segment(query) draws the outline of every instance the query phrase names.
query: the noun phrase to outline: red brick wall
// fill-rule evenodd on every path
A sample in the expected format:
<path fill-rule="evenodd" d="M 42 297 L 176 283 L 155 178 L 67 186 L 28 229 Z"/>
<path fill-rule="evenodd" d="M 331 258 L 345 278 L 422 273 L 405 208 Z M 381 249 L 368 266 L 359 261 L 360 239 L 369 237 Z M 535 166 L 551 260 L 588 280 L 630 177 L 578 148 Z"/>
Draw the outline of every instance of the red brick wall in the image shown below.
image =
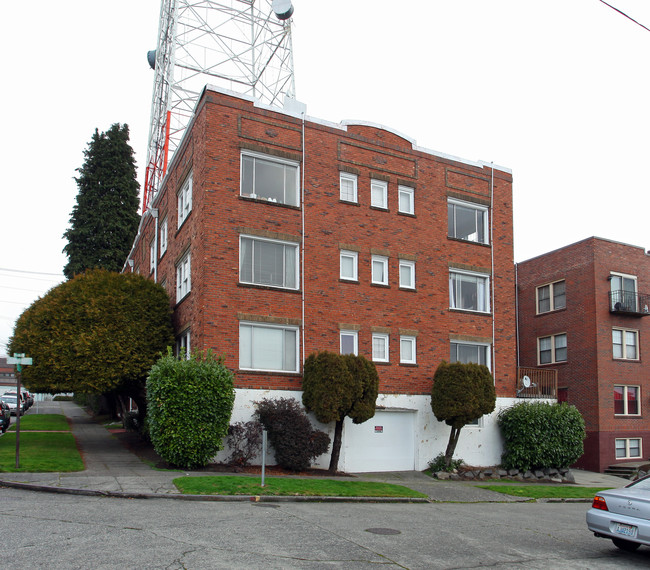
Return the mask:
<path fill-rule="evenodd" d="M 187 141 L 174 158 L 168 181 L 154 205 L 169 216 L 169 247 L 160 264 L 158 281 L 166 278 L 178 331 L 191 324 L 192 348 L 210 348 L 225 356 L 228 367 L 238 369 L 238 330 L 241 313 L 299 323 L 303 320 L 302 293 L 239 284 L 239 234 L 268 231 L 301 240 L 302 209 L 240 198 L 240 150 L 246 148 L 299 160 L 305 176 L 304 301 L 305 354 L 318 350 L 339 351 L 339 329 L 343 323 L 359 328 L 359 353 L 371 357 L 371 327 L 380 327 L 390 334 L 390 363 L 378 365 L 382 393 L 429 394 L 433 375 L 441 360 L 449 359 L 450 335 L 486 339 L 493 338 L 493 315 L 449 310 L 449 266 L 454 263 L 491 272 L 494 251 L 494 367 L 498 396 L 513 396 L 515 388 L 515 318 L 512 225 L 512 181 L 510 173 L 451 160 L 413 149 L 410 142 L 391 132 L 374 127 L 353 125 L 346 131 L 307 120 L 303 163 L 301 120 L 258 108 L 246 100 L 207 91 Z M 489 203 L 492 178 L 494 183 L 493 248 L 447 238 L 447 195 Z M 237 372 L 238 388 L 300 389 L 300 375 Z M 192 294 L 175 306 L 175 264 L 189 243 L 192 251 Z M 192 212 L 182 228 L 176 229 L 176 194 L 191 164 L 195 184 Z M 339 252 L 341 247 L 359 250 L 358 284 L 339 281 Z M 399 365 L 399 330 L 417 331 L 417 366 Z M 352 169 L 358 173 L 358 205 L 339 201 L 339 170 Z M 370 285 L 371 253 L 379 251 L 389 256 L 389 286 L 381 287 Z M 400 254 L 416 260 L 416 291 L 399 290 L 398 265 Z M 388 211 L 370 207 L 370 177 L 388 181 Z M 415 188 L 415 216 L 397 213 L 398 183 Z M 148 245 L 151 224 L 142 230 Z"/>
<path fill-rule="evenodd" d="M 558 386 L 567 388 L 567 402 L 576 405 L 583 415 L 589 436 L 585 444 L 585 453 L 578 466 L 599 471 L 616 462 L 614 443 L 615 437 L 640 437 L 650 430 L 650 421 L 647 417 L 647 396 L 650 392 L 650 380 L 644 358 L 650 349 L 647 331 L 650 323 L 646 318 L 612 314 L 609 310 L 608 295 L 610 284 L 607 278 L 613 272 L 636 275 L 639 293 L 650 290 L 650 261 L 644 249 L 597 238 L 591 238 L 521 263 L 517 266 L 519 295 L 520 365 L 525 366 L 537 366 L 537 338 L 563 332 L 567 334 L 567 362 L 547 366 L 558 369 Z M 566 280 L 566 309 L 543 314 L 536 316 L 535 297 L 536 287 L 562 279 Z M 641 385 L 641 415 L 637 417 L 614 416 L 613 388 L 615 384 Z M 612 352 L 612 327 L 638 330 L 640 359 L 635 361 L 614 360 Z"/>

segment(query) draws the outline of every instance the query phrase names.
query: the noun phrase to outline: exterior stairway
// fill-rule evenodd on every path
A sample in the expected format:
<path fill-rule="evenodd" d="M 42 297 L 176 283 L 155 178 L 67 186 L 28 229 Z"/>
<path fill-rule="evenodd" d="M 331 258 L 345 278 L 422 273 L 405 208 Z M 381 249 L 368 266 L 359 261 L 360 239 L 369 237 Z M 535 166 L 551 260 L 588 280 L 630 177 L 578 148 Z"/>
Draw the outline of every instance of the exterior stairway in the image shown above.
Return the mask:
<path fill-rule="evenodd" d="M 638 463 L 630 463 L 611 465 L 604 470 L 605 474 L 616 476 L 626 479 L 631 479 L 639 470 L 643 466 L 647 467 L 648 466 L 647 462 L 640 462 Z"/>

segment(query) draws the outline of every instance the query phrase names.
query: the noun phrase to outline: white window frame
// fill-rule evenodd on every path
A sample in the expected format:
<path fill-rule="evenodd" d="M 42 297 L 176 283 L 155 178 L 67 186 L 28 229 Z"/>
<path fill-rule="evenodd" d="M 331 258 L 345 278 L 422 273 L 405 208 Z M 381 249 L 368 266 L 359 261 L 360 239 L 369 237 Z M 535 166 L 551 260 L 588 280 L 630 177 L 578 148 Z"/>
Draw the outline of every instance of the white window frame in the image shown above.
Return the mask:
<path fill-rule="evenodd" d="M 638 311 L 638 287 L 637 276 L 615 272 L 611 272 L 609 277 L 610 283 L 610 290 L 612 294 L 611 303 L 611 310 L 617 310 L 616 304 L 622 303 L 624 310 L 636 312 Z M 634 287 L 633 291 L 626 290 L 624 284 L 625 280 L 633 282 Z M 613 294 L 623 291 L 623 297 L 621 298 Z M 620 286 L 616 285 L 618 281 L 620 281 Z M 627 296 L 632 295 L 631 299 Z"/>
<path fill-rule="evenodd" d="M 484 244 L 489 244 L 489 222 L 488 207 L 476 203 L 463 201 L 458 199 L 448 198 L 448 233 L 449 237 L 465 241 Z M 456 210 L 458 207 L 473 210 L 476 220 L 480 215 L 483 225 L 483 234 L 482 239 L 478 232 L 478 223 L 476 223 L 476 236 L 472 237 L 474 234 L 464 237 L 458 237 Z"/>
<path fill-rule="evenodd" d="M 615 456 L 617 460 L 622 459 L 637 459 L 643 457 L 642 444 L 642 437 L 636 437 L 634 438 L 615 438 Z M 638 441 L 639 455 L 631 455 L 631 448 L 630 441 Z M 626 455 L 619 455 L 619 449 L 623 449 L 625 454 Z M 623 442 L 623 446 L 619 446 L 621 442 Z"/>
<path fill-rule="evenodd" d="M 160 250 L 159 254 L 161 258 L 166 251 L 168 244 L 168 218 L 169 217 L 165 216 L 160 225 L 159 233 L 160 245 Z"/>
<path fill-rule="evenodd" d="M 388 182 L 375 179 L 371 179 L 371 206 L 377 208 L 384 209 L 388 209 Z"/>
<path fill-rule="evenodd" d="M 239 273 L 239 281 L 246 284 L 285 289 L 298 290 L 300 279 L 299 256 L 299 248 L 297 243 L 293 242 L 263 238 L 256 236 L 242 234 L 240 238 Z M 282 284 L 267 283 L 255 281 L 255 266 L 257 262 L 257 257 L 260 253 L 259 250 L 256 254 L 256 245 L 263 242 L 278 245 L 283 247 L 283 253 Z M 252 243 L 250 275 L 251 279 L 247 281 L 243 277 L 243 254 L 244 250 L 243 243 L 244 240 L 248 240 Z M 287 277 L 287 257 L 286 248 L 293 248 L 293 263 L 294 271 L 293 282 Z"/>
<path fill-rule="evenodd" d="M 186 297 L 191 292 L 191 252 L 188 250 L 182 257 L 176 266 L 176 299 L 177 303 Z"/>
<path fill-rule="evenodd" d="M 156 245 L 155 238 L 150 244 L 149 249 L 150 271 L 150 273 L 153 273 L 155 269 L 156 265 Z"/>
<path fill-rule="evenodd" d="M 490 276 L 486 274 L 482 273 L 454 269 L 450 269 L 449 276 L 449 295 L 450 309 L 462 310 L 483 313 L 490 313 Z M 477 295 L 476 302 L 476 308 L 461 306 L 463 297 L 459 288 L 464 280 L 468 282 L 468 278 L 474 278 L 476 282 Z M 481 288 L 480 283 L 482 283 L 482 295 L 480 299 L 478 295 Z"/>
<path fill-rule="evenodd" d="M 414 215 L 414 188 L 402 185 L 398 185 L 398 212 L 406 214 Z M 407 201 L 408 205 L 405 209 L 402 206 L 403 198 Z"/>
<path fill-rule="evenodd" d="M 641 415 L 641 405 L 642 401 L 641 394 L 641 389 L 640 385 L 631 385 L 615 384 L 614 389 L 618 388 L 622 388 L 622 392 L 623 412 L 617 414 L 615 409 L 615 415 L 620 417 L 625 416 L 629 416 L 636 417 Z M 636 390 L 636 397 L 637 413 L 630 413 L 628 409 L 628 405 L 629 401 L 628 396 L 628 391 L 631 387 Z M 614 403 L 616 400 L 614 397 Z M 615 389 L 614 392 L 615 395 Z"/>
<path fill-rule="evenodd" d="M 192 199 L 193 177 L 193 172 L 190 172 L 183 183 L 177 195 L 178 205 L 178 228 L 182 225 L 189 215 L 192 209 Z"/>
<path fill-rule="evenodd" d="M 339 334 L 340 341 L 340 345 L 339 350 L 341 354 L 351 354 L 358 355 L 358 331 L 348 330 L 341 330 Z M 344 337 L 350 337 L 353 342 L 353 353 L 347 352 L 343 352 L 343 341 Z"/>
<path fill-rule="evenodd" d="M 566 281 L 564 279 L 542 285 L 541 285 L 536 288 L 536 306 L 537 314 L 542 314 L 566 308 Z M 549 293 L 548 301 L 549 303 L 549 309 L 543 311 L 540 306 L 540 302 L 547 299 L 540 299 L 540 291 L 548 287 Z M 564 304 L 560 305 L 557 302 L 557 296 L 555 293 L 555 289 L 560 283 L 564 283 Z"/>
<path fill-rule="evenodd" d="M 388 274 L 388 257 L 381 255 L 372 255 L 371 262 L 371 283 L 379 285 L 389 285 Z M 378 279 L 375 270 L 375 266 L 382 268 L 383 279 Z"/>
<path fill-rule="evenodd" d="M 415 262 L 410 260 L 400 259 L 399 262 L 399 287 L 406 289 L 415 289 Z M 406 283 L 404 277 L 408 275 L 410 276 L 410 280 Z M 406 269 L 408 268 L 409 272 L 407 274 Z"/>
<path fill-rule="evenodd" d="M 542 366 L 550 364 L 554 364 L 560 362 L 568 362 L 568 339 L 566 333 L 558 333 L 553 335 L 547 335 L 537 338 L 537 351 L 538 365 Z M 541 340 L 550 339 L 550 349 L 551 361 L 542 363 L 541 360 Z M 561 361 L 557 359 L 557 349 L 565 349 L 567 353 L 567 357 Z M 564 346 L 557 347 L 557 342 L 560 337 L 564 337 L 566 345 Z"/>
<path fill-rule="evenodd" d="M 354 251 L 346 250 L 340 250 L 340 279 L 350 281 L 358 281 L 358 252 Z M 343 263 L 344 259 L 348 259 L 352 261 L 352 273 L 349 275 L 344 272 L 344 265 Z"/>
<path fill-rule="evenodd" d="M 458 347 L 476 347 L 482 349 L 484 352 L 485 362 L 483 363 L 472 361 L 469 361 L 478 364 L 485 364 L 491 372 L 491 359 L 492 353 L 491 348 L 491 344 L 478 342 L 452 340 L 450 343 L 450 362 L 462 362 L 462 360 L 458 360 Z"/>
<path fill-rule="evenodd" d="M 358 178 L 356 174 L 341 171 L 339 184 L 340 188 L 340 200 L 345 202 L 354 203 L 358 203 Z M 347 188 L 348 183 L 352 186 Z"/>
<path fill-rule="evenodd" d="M 299 372 L 299 327 L 288 325 L 278 325 L 266 323 L 247 321 L 240 321 L 239 326 L 239 370 L 251 370 L 271 372 L 277 372 L 294 373 Z M 281 339 L 282 347 L 270 348 L 268 347 L 263 350 L 269 351 L 282 352 L 282 365 L 278 368 L 255 366 L 255 349 L 260 347 L 255 345 L 254 332 L 263 330 L 276 330 L 282 332 Z M 250 346 L 245 346 L 244 337 L 249 333 L 246 331 L 250 331 Z M 286 333 L 292 333 L 293 337 L 293 343 Z M 288 358 L 292 353 L 294 357 L 290 362 Z M 291 347 L 286 343 L 291 343 Z"/>
<path fill-rule="evenodd" d="M 240 195 L 243 197 L 261 200 L 265 200 L 270 203 L 275 203 L 298 207 L 300 198 L 300 165 L 298 162 L 274 156 L 261 153 L 257 153 L 242 149 L 240 163 Z M 280 200 L 258 194 L 257 175 L 258 165 L 259 161 L 283 167 L 283 186 L 282 191 L 283 195 Z M 247 160 L 252 160 L 252 179 L 251 184 L 252 188 L 250 193 L 245 193 L 244 182 L 244 165 Z M 287 197 L 287 168 L 295 169 L 294 176 L 295 196 L 292 202 Z"/>
<path fill-rule="evenodd" d="M 625 329 L 617 327 L 612 328 L 612 355 L 615 360 L 639 360 L 639 338 L 638 331 L 633 329 Z M 634 347 L 634 356 L 632 357 L 627 355 L 629 347 Z M 628 335 L 633 335 L 634 340 L 633 344 L 628 343 Z M 615 342 L 616 334 L 620 334 L 620 343 Z M 617 355 L 616 347 L 620 345 L 620 355 Z"/>
<path fill-rule="evenodd" d="M 191 358 L 191 338 L 190 329 L 186 329 L 177 337 L 176 342 L 176 354 L 177 358 L 181 358 L 182 350 L 185 349 L 184 356 L 187 361 Z"/>
<path fill-rule="evenodd" d="M 405 335 L 400 335 L 400 364 L 417 364 L 417 341 L 415 336 Z M 403 343 L 409 343 L 411 348 L 410 349 L 410 354 L 406 354 L 404 348 Z"/>
<path fill-rule="evenodd" d="M 390 362 L 389 343 L 389 335 L 385 333 L 372 332 L 372 360 L 375 362 Z"/>

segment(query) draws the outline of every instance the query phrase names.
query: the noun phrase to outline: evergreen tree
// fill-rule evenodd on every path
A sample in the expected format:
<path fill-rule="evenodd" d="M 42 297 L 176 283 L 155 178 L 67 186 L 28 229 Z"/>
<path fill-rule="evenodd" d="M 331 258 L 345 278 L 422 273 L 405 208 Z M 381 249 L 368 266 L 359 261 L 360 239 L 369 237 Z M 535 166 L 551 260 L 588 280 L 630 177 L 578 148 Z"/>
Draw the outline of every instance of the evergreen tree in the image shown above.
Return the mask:
<path fill-rule="evenodd" d="M 111 271 L 121 271 L 132 246 L 139 224 L 139 184 L 136 177 L 136 170 L 133 150 L 129 144 L 129 125 L 114 124 L 106 133 L 99 133 L 97 128 L 85 153 L 85 161 L 82 167 L 77 169 L 79 177 L 75 178 L 79 191 L 70 219 L 70 226 L 62 236 L 69 241 L 62 251 L 68 256 L 68 262 L 63 271 L 68 280 L 87 269 L 102 268 Z"/>

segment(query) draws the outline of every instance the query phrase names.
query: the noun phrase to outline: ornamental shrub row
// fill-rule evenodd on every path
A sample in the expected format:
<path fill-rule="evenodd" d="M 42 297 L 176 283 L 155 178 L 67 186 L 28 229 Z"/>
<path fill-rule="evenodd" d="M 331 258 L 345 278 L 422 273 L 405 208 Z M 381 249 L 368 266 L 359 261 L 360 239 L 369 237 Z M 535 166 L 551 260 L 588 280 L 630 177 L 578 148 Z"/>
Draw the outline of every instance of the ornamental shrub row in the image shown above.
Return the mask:
<path fill-rule="evenodd" d="M 525 470 L 551 468 L 567 468 L 578 460 L 584 452 L 583 443 L 585 436 L 585 426 L 583 418 L 576 407 L 565 403 L 553 404 L 542 402 L 527 403 L 522 402 L 500 412 L 498 422 L 505 441 L 505 451 L 502 456 L 502 468 L 507 469 L 516 469 Z"/>

